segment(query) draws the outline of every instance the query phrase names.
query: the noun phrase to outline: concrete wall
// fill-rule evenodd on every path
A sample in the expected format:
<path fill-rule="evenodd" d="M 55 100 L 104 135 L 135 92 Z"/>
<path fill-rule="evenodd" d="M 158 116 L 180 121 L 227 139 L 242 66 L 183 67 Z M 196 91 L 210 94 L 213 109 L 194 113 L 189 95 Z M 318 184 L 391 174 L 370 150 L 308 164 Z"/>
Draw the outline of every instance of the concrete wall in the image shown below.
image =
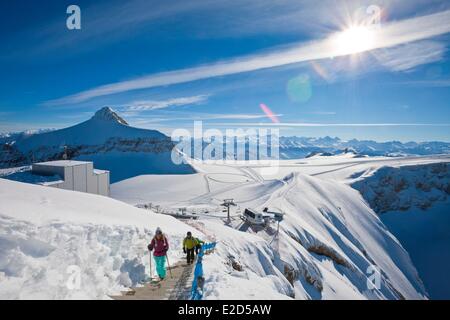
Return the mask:
<path fill-rule="evenodd" d="M 91 193 L 97 194 L 97 188 L 98 182 L 95 176 L 94 171 L 93 163 L 88 163 L 86 169 L 87 170 L 86 173 L 86 192 Z"/>
<path fill-rule="evenodd" d="M 73 190 L 81 192 L 87 192 L 87 174 L 88 176 L 87 169 L 87 165 L 78 165 L 72 167 L 74 180 L 73 186 Z"/>
<path fill-rule="evenodd" d="M 88 175 L 87 188 L 87 192 L 90 193 L 96 194 L 100 194 L 98 191 L 98 178 L 96 174 L 92 171 L 89 172 L 92 174 Z"/>
<path fill-rule="evenodd" d="M 76 191 L 102 195 L 105 196 L 109 196 L 110 192 L 110 177 L 108 171 L 94 172 L 93 163 L 86 163 L 84 164 L 79 164 L 65 167 L 63 166 L 39 165 L 37 164 L 33 165 L 33 172 L 45 175 L 53 175 L 58 174 L 65 181 L 58 183 L 50 184 L 47 186 L 56 188 Z"/>
<path fill-rule="evenodd" d="M 73 186 L 74 186 L 73 182 L 74 178 L 73 175 L 73 171 L 71 167 L 64 167 L 64 178 L 63 176 L 64 183 L 62 188 L 69 190 L 74 190 Z"/>
<path fill-rule="evenodd" d="M 106 173 L 97 174 L 98 184 L 98 194 L 106 196 L 109 196 L 110 192 L 109 172 L 104 172 Z"/>

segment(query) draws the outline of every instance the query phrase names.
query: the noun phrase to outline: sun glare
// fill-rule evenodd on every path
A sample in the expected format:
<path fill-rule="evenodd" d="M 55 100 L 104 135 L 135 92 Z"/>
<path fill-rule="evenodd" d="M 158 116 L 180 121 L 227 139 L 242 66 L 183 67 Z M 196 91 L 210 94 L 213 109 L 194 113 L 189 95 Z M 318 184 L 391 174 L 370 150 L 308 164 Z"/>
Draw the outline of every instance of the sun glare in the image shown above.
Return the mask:
<path fill-rule="evenodd" d="M 375 39 L 374 31 L 370 28 L 365 26 L 355 26 L 347 29 L 339 33 L 336 37 L 336 49 L 339 55 L 354 54 L 366 51 L 372 49 L 374 45 Z"/>

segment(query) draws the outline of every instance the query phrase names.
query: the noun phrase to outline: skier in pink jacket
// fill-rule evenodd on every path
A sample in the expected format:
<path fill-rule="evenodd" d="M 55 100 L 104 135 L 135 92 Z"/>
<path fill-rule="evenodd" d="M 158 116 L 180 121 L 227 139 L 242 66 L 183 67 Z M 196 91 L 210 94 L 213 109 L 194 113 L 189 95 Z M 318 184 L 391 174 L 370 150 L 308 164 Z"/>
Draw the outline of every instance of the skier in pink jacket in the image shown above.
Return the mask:
<path fill-rule="evenodd" d="M 166 266 L 165 268 L 166 255 L 169 248 L 169 244 L 167 238 L 162 232 L 162 230 L 158 227 L 156 230 L 155 235 L 151 242 L 148 246 L 148 250 L 153 252 L 154 259 L 156 264 L 156 270 L 160 280 L 164 280 L 166 276 Z"/>

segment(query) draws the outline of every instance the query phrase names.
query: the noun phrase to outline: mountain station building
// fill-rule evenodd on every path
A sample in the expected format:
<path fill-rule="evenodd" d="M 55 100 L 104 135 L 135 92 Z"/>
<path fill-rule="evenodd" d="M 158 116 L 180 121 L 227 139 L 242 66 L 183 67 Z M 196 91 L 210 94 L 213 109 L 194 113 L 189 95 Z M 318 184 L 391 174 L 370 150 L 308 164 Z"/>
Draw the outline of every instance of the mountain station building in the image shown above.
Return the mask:
<path fill-rule="evenodd" d="M 60 160 L 56 161 L 51 161 L 32 164 L 32 174 L 36 176 L 52 177 L 56 177 L 56 179 L 48 179 L 49 181 L 42 182 L 38 184 L 46 186 L 62 189 L 82 192 L 101 195 L 105 196 L 109 196 L 110 192 L 110 171 L 94 169 L 93 162 L 78 161 L 70 160 Z"/>

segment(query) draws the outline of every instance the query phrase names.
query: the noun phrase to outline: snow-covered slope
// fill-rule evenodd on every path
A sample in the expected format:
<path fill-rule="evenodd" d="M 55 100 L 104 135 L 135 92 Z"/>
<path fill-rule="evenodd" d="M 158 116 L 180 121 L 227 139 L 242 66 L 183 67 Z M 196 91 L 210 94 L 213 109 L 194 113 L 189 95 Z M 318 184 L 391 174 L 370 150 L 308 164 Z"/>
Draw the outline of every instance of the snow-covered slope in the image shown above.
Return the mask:
<path fill-rule="evenodd" d="M 377 213 L 388 228 L 401 242 L 410 255 L 432 299 L 450 297 L 450 285 L 446 274 L 450 266 L 450 258 L 447 252 L 450 247 L 450 235 L 449 228 L 450 210 L 448 198 L 448 189 L 450 178 L 449 164 L 450 156 L 400 157 L 396 158 L 376 157 L 354 158 L 351 154 L 330 157 L 316 156 L 306 159 L 281 161 L 279 171 L 274 175 L 262 175 L 267 179 L 279 178 L 291 172 L 298 172 L 314 176 L 323 180 L 332 181 L 349 185 L 358 190 L 371 208 Z M 262 172 L 262 167 L 255 166 L 251 168 L 257 174 Z"/>
<path fill-rule="evenodd" d="M 13 143 L 1 145 L 0 168 L 15 167 L 29 164 L 33 162 L 61 159 L 65 151 L 70 159 L 94 161 L 95 167 L 111 171 L 111 181 L 117 181 L 142 174 L 179 174 L 194 173 L 193 169 L 188 165 L 175 165 L 171 160 L 171 152 L 174 146 L 170 138 L 159 132 L 154 130 L 141 129 L 132 127 L 111 109 L 107 107 L 101 109 L 90 119 L 77 125 L 64 129 L 24 136 Z"/>
<path fill-rule="evenodd" d="M 180 258 L 176 253 L 181 250 L 180 245 L 183 235 L 189 230 L 188 226 L 170 217 L 147 212 L 109 198 L 82 193 L 61 190 L 0 179 L 0 299 L 7 299 L 101 299 L 139 282 L 148 268 L 148 256 L 145 249 L 151 238 L 156 227 L 160 226 L 169 236 L 171 245 L 176 249 L 171 252 L 171 258 L 175 261 Z M 71 289 L 70 274 L 76 270 L 80 272 L 80 289 Z"/>
<path fill-rule="evenodd" d="M 188 201 L 186 196 L 174 196 L 172 204 L 168 198 L 159 200 L 152 190 L 157 189 L 156 176 L 136 177 L 112 186 L 112 195 L 136 203 L 137 198 L 133 198 L 134 190 L 140 189 L 139 196 L 143 203 L 161 204 L 167 207 L 187 207 L 188 211 L 199 212 L 204 230 L 215 230 L 224 216 L 219 204 L 225 199 L 233 198 L 241 209 L 250 208 L 261 209 L 265 207 L 287 214 L 280 225 L 280 237 L 275 238 L 276 224 L 261 231 L 243 223 L 235 216 L 232 225 L 233 229 L 224 234 L 216 231 L 216 236 L 224 245 L 218 250 L 221 254 L 204 267 L 214 271 L 219 264 L 236 262 L 246 271 L 237 271 L 230 267 L 230 279 L 212 275 L 209 280 L 237 284 L 235 277 L 243 277 L 242 283 L 248 285 L 248 280 L 259 272 L 253 261 L 255 257 L 248 254 L 248 250 L 255 252 L 254 248 L 239 250 L 234 242 L 239 238 L 243 239 L 252 233 L 255 243 L 265 243 L 270 246 L 270 252 L 263 254 L 270 257 L 278 271 L 272 271 L 273 276 L 280 272 L 290 283 L 296 299 L 420 299 L 426 297 L 426 292 L 408 255 L 394 236 L 388 231 L 379 218 L 368 206 L 358 191 L 343 183 L 321 179 L 298 173 L 290 173 L 282 179 L 264 179 L 251 168 L 237 165 L 232 168 L 226 166 L 202 164 L 195 167 L 200 173 L 196 176 L 173 176 L 171 182 L 164 185 L 165 192 L 175 195 L 180 186 L 202 186 L 206 181 L 207 186 L 200 189 L 204 194 L 194 194 Z M 374 266 L 381 271 L 381 287 L 377 290 L 370 290 L 367 285 L 370 266 Z M 207 283 L 206 296 L 217 297 L 216 283 Z M 241 292 L 228 288 L 226 297 L 240 296 Z M 204 182 L 198 176 L 203 174 Z M 284 288 L 281 281 L 279 287 Z M 222 289 L 226 284 L 220 284 Z"/>
<path fill-rule="evenodd" d="M 119 116 L 111 109 L 107 107 L 98 110 L 92 118 L 86 121 L 71 127 L 63 129 L 40 134 L 31 135 L 28 137 L 19 141 L 17 146 L 19 150 L 25 152 L 46 146 L 60 147 L 65 145 L 69 146 L 84 145 L 88 146 L 99 145 L 107 143 L 109 139 L 114 138 L 126 140 L 129 139 L 159 139 L 164 140 L 168 138 L 165 135 L 155 130 L 142 129 L 131 127 Z"/>
<path fill-rule="evenodd" d="M 331 156 L 323 156 L 317 155 L 306 159 L 286 160 L 280 160 L 275 170 L 267 170 L 269 167 L 262 165 L 244 165 L 256 174 L 261 176 L 265 179 L 280 179 L 292 172 L 298 172 L 328 180 L 332 180 L 349 184 L 359 180 L 363 177 L 368 177 L 374 172 L 383 167 L 397 167 L 430 164 L 445 162 L 450 162 L 450 155 L 413 156 L 403 157 L 360 157 L 350 153 Z M 239 164 L 233 167 L 237 168 Z"/>
<path fill-rule="evenodd" d="M 222 240 L 233 239 L 234 248 L 250 259 L 254 272 L 250 272 L 252 279 L 246 283 L 248 291 L 242 291 L 242 297 L 253 298 L 251 292 L 259 291 L 253 297 L 264 299 L 288 298 L 292 291 L 289 284 L 277 270 L 270 258 L 270 247 L 261 239 L 255 244 L 255 238 L 250 235 L 244 237 L 236 236 L 225 226 L 219 225 L 203 234 L 201 228 L 189 226 L 173 218 L 137 208 L 106 197 L 50 188 L 0 179 L 0 299 L 107 299 L 109 295 L 116 295 L 130 286 L 134 286 L 149 273 L 149 256 L 146 247 L 152 237 L 157 226 L 161 227 L 168 237 L 170 245 L 169 256 L 171 263 L 175 263 L 184 257 L 181 248 L 182 241 L 187 231 L 193 231 L 194 235 L 209 241 L 213 235 L 228 235 Z M 230 285 L 241 284 L 241 276 L 230 275 L 228 266 L 219 262 L 228 260 L 228 250 L 223 242 L 218 244 L 218 253 L 204 258 L 215 266 L 213 271 L 208 269 L 208 276 L 213 278 L 207 284 L 218 288 L 225 283 L 218 279 L 229 279 Z M 227 290 L 219 290 L 216 298 L 230 297 L 230 292 L 236 293 L 239 288 L 227 285 Z"/>
<path fill-rule="evenodd" d="M 309 176 L 294 174 L 286 178 L 286 185 L 273 195 L 265 205 L 283 210 L 286 214 L 286 223 L 282 227 L 284 232 L 307 250 L 309 259 L 318 269 L 323 289 L 321 293 L 322 298 L 350 298 L 413 299 L 420 298 L 425 291 L 407 253 L 400 244 L 388 231 L 375 214 L 366 204 L 357 191 L 334 182 L 327 182 Z M 367 274 L 369 266 L 376 266 L 380 270 L 382 277 L 381 290 L 367 290 Z M 284 255 L 292 261 L 297 260 L 285 250 Z"/>
<path fill-rule="evenodd" d="M 264 176 L 260 167 L 246 164 L 222 165 L 192 162 L 198 173 L 190 175 L 146 175 L 128 179 L 112 185 L 112 196 L 133 204 L 152 202 L 168 210 L 184 207 L 198 215 L 199 219 L 186 225 L 168 217 L 132 207 L 121 202 L 103 197 L 18 183 L 0 179 L 0 293 L 0 297 L 91 298 L 103 298 L 139 280 L 148 262 L 145 246 L 157 224 L 168 232 L 173 250 L 170 257 L 173 262 L 181 258 L 180 241 L 186 231 L 190 230 L 207 240 L 217 239 L 218 245 L 215 253 L 205 258 L 205 299 L 290 299 L 424 299 L 428 295 L 408 254 L 371 208 L 361 194 L 349 185 L 373 175 L 386 164 L 398 167 L 449 162 L 446 157 L 408 158 L 353 158 L 349 154 L 335 157 L 314 157 L 309 159 L 282 162 L 276 175 Z M 261 210 L 265 207 L 285 214 L 277 237 L 277 225 L 273 222 L 263 229 L 243 223 L 233 211 L 231 225 L 224 224 L 225 214 L 220 206 L 221 201 L 232 197 L 241 209 L 250 208 Z M 88 282 L 81 290 L 68 290 L 66 286 L 68 266 L 81 266 L 82 278 Z M 374 269 L 380 271 L 380 288 L 372 288 L 367 285 Z"/>
<path fill-rule="evenodd" d="M 238 300 L 259 299 L 266 300 L 295 298 L 294 289 L 278 266 L 281 262 L 277 255 L 264 239 L 256 235 L 240 232 L 213 221 L 196 223 L 202 229 L 215 236 L 219 242 L 215 254 L 208 256 L 204 264 L 205 283 L 204 294 L 204 299 L 221 299 Z"/>
<path fill-rule="evenodd" d="M 118 182 L 112 185 L 111 191 L 113 198 L 120 200 L 133 205 L 150 203 L 154 201 L 161 205 L 171 205 L 188 200 L 201 195 L 208 191 L 208 185 L 203 175 L 198 174 L 189 175 L 189 179 L 185 179 L 181 175 L 143 175 Z"/>

